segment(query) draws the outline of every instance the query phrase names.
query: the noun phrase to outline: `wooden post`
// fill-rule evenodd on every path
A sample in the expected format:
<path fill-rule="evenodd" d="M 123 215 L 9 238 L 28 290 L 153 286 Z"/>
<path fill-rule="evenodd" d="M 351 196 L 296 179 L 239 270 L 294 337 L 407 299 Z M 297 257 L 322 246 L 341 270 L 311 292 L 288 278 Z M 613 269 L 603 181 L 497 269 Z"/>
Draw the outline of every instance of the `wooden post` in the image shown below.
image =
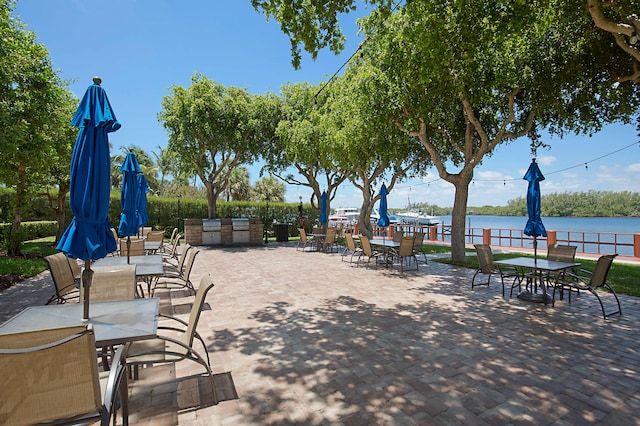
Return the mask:
<path fill-rule="evenodd" d="M 634 256 L 636 257 L 640 257 L 640 234 L 634 234 Z"/>
<path fill-rule="evenodd" d="M 483 228 L 483 244 L 491 245 L 491 229 L 487 228 Z"/>
<path fill-rule="evenodd" d="M 552 245 L 557 243 L 557 232 L 555 231 L 547 231 L 547 247 Z"/>

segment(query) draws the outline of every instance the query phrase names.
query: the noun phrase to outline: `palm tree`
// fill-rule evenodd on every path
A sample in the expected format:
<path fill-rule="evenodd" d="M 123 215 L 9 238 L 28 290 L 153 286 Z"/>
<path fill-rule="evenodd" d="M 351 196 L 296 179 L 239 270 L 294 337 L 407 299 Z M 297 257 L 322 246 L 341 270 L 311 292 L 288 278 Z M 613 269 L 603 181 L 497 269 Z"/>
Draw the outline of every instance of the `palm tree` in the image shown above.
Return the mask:
<path fill-rule="evenodd" d="M 283 183 L 271 176 L 267 176 L 256 182 L 253 189 L 253 201 L 264 201 L 267 197 L 270 201 L 277 202 L 284 202 L 285 187 Z"/>
<path fill-rule="evenodd" d="M 245 201 L 251 199 L 251 188 L 248 169 L 244 167 L 240 167 L 233 170 L 228 180 L 227 186 L 224 192 L 225 197 L 227 201 L 233 200 L 236 201 Z"/>

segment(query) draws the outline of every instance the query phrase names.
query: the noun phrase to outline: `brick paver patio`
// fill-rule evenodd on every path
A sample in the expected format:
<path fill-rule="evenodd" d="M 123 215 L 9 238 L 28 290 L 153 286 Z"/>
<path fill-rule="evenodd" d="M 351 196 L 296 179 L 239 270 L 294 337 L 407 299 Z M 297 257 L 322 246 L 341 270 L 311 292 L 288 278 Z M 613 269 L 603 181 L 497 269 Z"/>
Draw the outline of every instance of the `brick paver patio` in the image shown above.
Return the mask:
<path fill-rule="evenodd" d="M 473 271 L 431 261 L 417 273 L 373 267 L 358 267 L 341 261 L 340 255 L 296 251 L 294 243 L 279 243 L 256 247 L 202 247 L 193 272 L 196 284 L 203 274 L 210 273 L 216 285 L 209 295 L 197 329 L 206 339 L 221 403 L 213 405 L 211 390 L 200 366 L 190 361 L 142 369 L 140 380 L 130 383 L 130 423 L 137 425 L 458 425 L 579 425 L 583 424 L 640 425 L 640 389 L 639 298 L 621 296 L 623 316 L 604 321 L 595 297 L 583 293 L 569 304 L 561 300 L 553 307 L 501 296 L 501 286 L 469 288 Z M 0 321 L 20 311 L 25 304 L 43 304 L 53 292 L 48 272 L 0 294 Z M 162 311 L 187 317 L 193 297 L 182 291 L 161 292 Z M 613 301 L 605 294 L 605 304 Z"/>

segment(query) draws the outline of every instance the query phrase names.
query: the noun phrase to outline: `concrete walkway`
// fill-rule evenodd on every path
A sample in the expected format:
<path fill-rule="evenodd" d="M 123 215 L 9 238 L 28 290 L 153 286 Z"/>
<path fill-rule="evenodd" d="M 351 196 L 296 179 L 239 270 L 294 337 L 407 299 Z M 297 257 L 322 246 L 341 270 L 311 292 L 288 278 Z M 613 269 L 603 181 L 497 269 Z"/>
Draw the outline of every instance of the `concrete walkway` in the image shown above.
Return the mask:
<path fill-rule="evenodd" d="M 261 247 L 202 247 L 192 275 L 197 283 L 204 274 L 211 274 L 216 285 L 209 295 L 198 328 L 206 341 L 221 403 L 214 405 L 211 391 L 199 365 L 186 361 L 172 365 L 143 368 L 140 380 L 130 383 L 131 423 L 135 425 L 435 425 L 640 425 L 640 389 L 639 298 L 621 296 L 623 316 L 603 320 L 595 296 L 582 294 L 570 303 L 558 301 L 555 308 L 502 296 L 501 286 L 493 280 L 491 287 L 469 287 L 474 271 L 432 262 L 415 273 L 372 267 L 357 267 L 341 260 L 341 255 L 296 251 L 294 243 L 271 244 Z M 44 303 L 53 290 L 48 273 L 0 294 L 0 316 L 6 319 L 29 303 Z M 187 318 L 193 296 L 176 290 L 159 294 L 163 311 Z M 611 308 L 612 298 L 605 294 L 605 303 Z"/>

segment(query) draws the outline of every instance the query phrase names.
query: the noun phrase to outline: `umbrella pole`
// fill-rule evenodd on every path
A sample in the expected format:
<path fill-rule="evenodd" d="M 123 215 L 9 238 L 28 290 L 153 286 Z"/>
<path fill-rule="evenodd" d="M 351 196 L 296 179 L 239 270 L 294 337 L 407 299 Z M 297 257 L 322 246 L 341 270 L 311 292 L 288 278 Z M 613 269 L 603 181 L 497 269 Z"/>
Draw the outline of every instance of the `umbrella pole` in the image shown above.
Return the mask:
<path fill-rule="evenodd" d="M 85 267 L 82 274 L 83 296 L 84 309 L 83 310 L 83 321 L 88 321 L 89 317 L 90 288 L 92 283 L 93 273 L 91 269 L 91 260 L 85 260 Z"/>
<path fill-rule="evenodd" d="M 131 243 L 130 236 L 127 236 L 127 264 L 130 264 L 130 247 Z"/>

